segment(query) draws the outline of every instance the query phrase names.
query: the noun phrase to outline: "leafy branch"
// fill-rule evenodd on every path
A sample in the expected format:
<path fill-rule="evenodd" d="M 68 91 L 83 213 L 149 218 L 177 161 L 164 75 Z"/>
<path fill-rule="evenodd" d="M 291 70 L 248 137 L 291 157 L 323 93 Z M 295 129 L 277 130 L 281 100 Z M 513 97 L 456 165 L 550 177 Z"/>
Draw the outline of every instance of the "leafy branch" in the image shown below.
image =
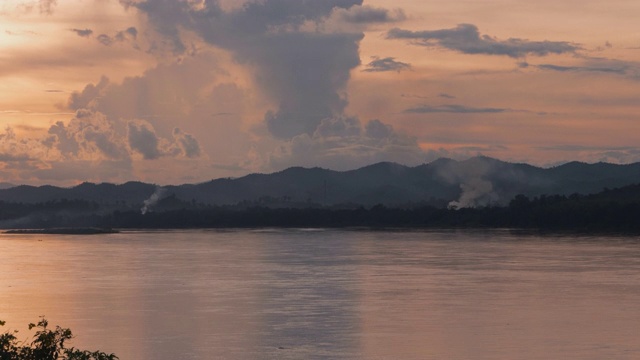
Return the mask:
<path fill-rule="evenodd" d="M 90 351 L 77 349 L 73 347 L 67 348 L 64 344 L 72 339 L 73 335 L 70 329 L 57 326 L 53 329 L 49 328 L 49 323 L 43 316 L 37 324 L 29 323 L 29 330 L 36 329 L 33 339 L 29 344 L 27 341 L 19 341 L 16 335 L 19 331 L 5 332 L 0 335 L 0 360 L 118 360 L 119 358 L 114 354 L 108 354 L 98 351 Z M 7 322 L 0 320 L 0 326 L 4 326 Z"/>

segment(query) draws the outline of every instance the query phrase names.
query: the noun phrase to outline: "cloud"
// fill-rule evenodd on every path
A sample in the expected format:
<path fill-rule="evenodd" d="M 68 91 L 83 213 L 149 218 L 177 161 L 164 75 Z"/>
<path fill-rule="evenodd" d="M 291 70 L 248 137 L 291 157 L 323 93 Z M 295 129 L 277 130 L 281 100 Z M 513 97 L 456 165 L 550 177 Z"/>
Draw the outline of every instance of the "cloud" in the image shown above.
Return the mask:
<path fill-rule="evenodd" d="M 110 36 L 105 34 L 101 34 L 96 37 L 96 40 L 102 44 L 103 45 L 108 46 L 112 45 L 115 40 Z"/>
<path fill-rule="evenodd" d="M 625 68 L 616 68 L 598 67 L 576 66 L 564 66 L 549 64 L 542 64 L 540 65 L 536 65 L 537 68 L 544 70 L 556 71 L 561 72 L 592 72 L 611 73 L 623 75 L 627 73 Z"/>
<path fill-rule="evenodd" d="M 194 6 L 194 2 L 153 0 L 140 1 L 120 0 L 125 6 L 137 8 L 166 40 L 172 44 L 174 53 L 183 53 L 187 48 L 181 36 L 181 29 L 193 31 L 211 45 L 230 51 L 238 62 L 253 67 L 256 72 L 255 80 L 265 95 L 269 96 L 277 108 L 264 115 L 264 121 L 272 135 L 282 139 L 288 139 L 304 133 L 311 135 L 323 119 L 342 114 L 348 103 L 344 94 L 351 70 L 360 65 L 359 44 L 364 35 L 360 33 L 310 31 L 305 25 L 311 23 L 321 23 L 337 9 L 348 9 L 362 4 L 362 0 L 333 0 L 306 2 L 295 0 L 267 0 L 246 2 L 243 6 L 225 10 L 218 1 L 212 0 Z"/>
<path fill-rule="evenodd" d="M 557 151 L 567 151 L 571 152 L 580 151 L 621 151 L 638 150 L 638 147 L 622 146 L 615 146 L 611 147 L 603 146 L 596 146 L 574 145 L 555 145 L 551 146 L 536 147 L 538 149 L 542 150 Z"/>
<path fill-rule="evenodd" d="M 73 110 L 77 110 L 85 108 L 90 108 L 94 106 L 96 100 L 103 94 L 109 84 L 109 79 L 103 75 L 97 85 L 91 84 L 86 85 L 84 89 L 80 92 L 73 92 L 69 98 L 67 105 L 69 109 Z"/>
<path fill-rule="evenodd" d="M 284 143 L 273 152 L 267 155 L 267 168 L 274 169 L 280 169 L 295 166 L 318 166 L 340 170 L 348 170 L 378 162 L 387 161 L 415 165 L 431 160 L 431 156 L 420 148 L 414 138 L 395 132 L 393 127 L 378 120 L 371 120 L 363 126 L 357 118 L 351 117 L 337 117 L 323 120 L 317 131 L 311 135 L 301 134 Z"/>
<path fill-rule="evenodd" d="M 623 164 L 637 163 L 640 156 L 640 147 L 630 146 L 595 146 L 570 144 L 568 145 L 557 145 L 538 147 L 536 149 L 544 151 L 570 153 L 569 157 L 573 160 L 577 160 L 585 162 L 603 162 Z"/>
<path fill-rule="evenodd" d="M 379 8 L 368 6 L 354 6 L 348 9 L 340 8 L 336 9 L 335 14 L 341 20 L 348 23 L 359 24 L 382 23 L 389 23 L 402 21 L 406 19 L 406 15 L 402 9 L 397 9 L 391 10 L 383 8 Z"/>
<path fill-rule="evenodd" d="M 180 128 L 175 128 L 173 132 L 174 141 L 177 145 L 177 149 L 180 149 L 181 154 L 189 158 L 195 158 L 201 156 L 201 149 L 199 144 L 197 140 L 190 134 L 186 134 Z"/>
<path fill-rule="evenodd" d="M 11 127 L 6 128 L 4 133 L 0 133 L 0 169 L 10 170 L 14 172 L 14 177 L 29 179 L 36 178 L 43 180 L 50 179 L 58 181 L 77 179 L 87 180 L 97 178 L 78 169 L 76 165 L 81 164 L 94 168 L 103 164 L 109 167 L 124 166 L 120 169 L 111 168 L 120 180 L 129 180 L 138 153 L 142 156 L 142 160 L 155 160 L 162 157 L 175 159 L 186 158 L 198 158 L 200 154 L 200 146 L 193 136 L 176 127 L 172 138 L 165 138 L 158 135 L 152 125 L 142 120 L 111 120 L 104 114 L 88 109 L 79 109 L 73 118 L 66 122 L 59 121 L 50 126 L 44 136 L 26 137 L 18 137 Z M 66 175 L 58 169 L 75 169 Z M 128 174 L 129 178 L 121 178 L 122 174 Z M 114 178 L 106 175 L 103 179 Z"/>
<path fill-rule="evenodd" d="M 402 39 L 411 40 L 413 44 L 430 47 L 437 46 L 467 54 L 501 55 L 516 58 L 521 58 L 527 55 L 545 56 L 551 54 L 571 54 L 581 49 L 577 44 L 561 41 L 532 41 L 524 39 L 512 38 L 505 40 L 500 40 L 487 35 L 480 35 L 477 26 L 470 24 L 461 24 L 454 28 L 426 31 L 413 31 L 396 28 L 389 30 L 387 34 L 387 39 Z"/>
<path fill-rule="evenodd" d="M 382 58 L 374 56 L 371 62 L 367 64 L 367 68 L 362 71 L 369 72 L 381 72 L 394 71 L 399 72 L 403 70 L 407 70 L 411 69 L 411 65 L 407 63 L 396 61 L 394 57 L 390 57 Z"/>
<path fill-rule="evenodd" d="M 129 147 L 134 151 L 142 155 L 145 160 L 155 160 L 161 157 L 176 157 L 181 156 L 189 158 L 196 158 L 201 155 L 201 151 L 199 143 L 191 134 L 185 133 L 179 128 L 174 128 L 173 133 L 173 141 L 159 137 L 154 128 L 149 122 L 142 120 L 134 120 L 127 123 L 127 139 Z"/>
<path fill-rule="evenodd" d="M 26 12 L 30 12 L 36 9 L 42 14 L 46 14 L 50 15 L 54 13 L 53 12 L 57 4 L 57 0 L 38 0 L 36 1 L 33 0 L 25 1 L 19 3 L 18 8 Z"/>
<path fill-rule="evenodd" d="M 124 30 L 116 32 L 114 36 L 112 36 L 105 34 L 101 34 L 96 37 L 97 41 L 106 46 L 110 46 L 115 43 L 119 43 L 129 41 L 134 41 L 137 39 L 138 31 L 135 27 L 130 27 Z"/>
<path fill-rule="evenodd" d="M 450 105 L 442 105 L 438 106 L 424 105 L 416 107 L 406 109 L 402 112 L 407 113 L 421 114 L 428 113 L 456 113 L 460 114 L 483 113 L 499 113 L 508 112 L 513 110 L 505 108 L 494 108 L 486 107 L 484 108 L 470 107 L 463 105 L 452 104 Z"/>
<path fill-rule="evenodd" d="M 74 28 L 69 30 L 77 34 L 78 36 L 83 37 L 88 37 L 92 35 L 93 34 L 93 30 L 86 28 L 88 29 L 78 29 Z"/>
<path fill-rule="evenodd" d="M 24 162 L 35 160 L 28 156 L 23 154 L 0 153 L 0 163 Z"/>
<path fill-rule="evenodd" d="M 561 72 L 592 73 L 598 73 L 620 75 L 636 80 L 640 79 L 640 63 L 632 61 L 628 61 L 603 58 L 583 58 L 580 65 L 566 66 L 551 64 L 545 64 L 535 65 L 536 68 L 543 70 Z"/>
<path fill-rule="evenodd" d="M 159 145 L 159 141 L 152 127 L 148 123 L 140 122 L 129 122 L 128 127 L 128 142 L 130 147 L 143 155 L 144 159 L 151 160 L 159 158 L 162 154 Z"/>
<path fill-rule="evenodd" d="M 39 0 L 38 3 L 39 9 L 41 13 L 45 13 L 50 14 L 54 11 L 53 10 L 57 4 L 57 0 Z"/>
<path fill-rule="evenodd" d="M 343 92 L 350 77 L 350 71 L 360 64 L 358 44 L 362 38 L 362 34 L 340 34 L 293 33 L 264 38 L 262 44 L 241 50 L 245 58 L 255 63 L 259 70 L 258 84 L 262 87 L 264 93 L 271 95 L 279 110 L 268 113 L 265 117 L 265 123 L 273 136 L 285 139 L 304 133 L 311 134 L 323 119 L 342 114 L 349 102 Z"/>

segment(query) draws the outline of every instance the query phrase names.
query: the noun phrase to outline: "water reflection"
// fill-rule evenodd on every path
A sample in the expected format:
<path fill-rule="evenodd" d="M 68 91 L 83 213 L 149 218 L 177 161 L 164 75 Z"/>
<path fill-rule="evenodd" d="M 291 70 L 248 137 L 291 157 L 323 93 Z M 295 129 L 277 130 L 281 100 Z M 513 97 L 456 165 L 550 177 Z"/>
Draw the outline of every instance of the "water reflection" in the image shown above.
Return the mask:
<path fill-rule="evenodd" d="M 0 317 L 12 327 L 21 329 L 44 313 L 52 323 L 71 327 L 78 335 L 74 345 L 117 353 L 123 359 L 453 359 L 640 358 L 640 348 L 635 331 L 640 318 L 636 300 L 640 294 L 640 241 L 627 237 L 553 237 L 495 231 L 477 232 L 272 231 L 207 231 L 148 233 L 126 233 L 93 237 L 0 235 Z"/>
<path fill-rule="evenodd" d="M 264 241 L 264 261 L 268 269 L 267 280 L 262 288 L 262 343 L 265 349 L 264 354 L 270 354 L 269 348 L 277 347 L 279 351 L 272 356 L 281 359 L 318 359 L 355 358 L 359 348 L 360 320 L 358 310 L 359 284 L 356 271 L 358 262 L 355 258 L 354 242 L 346 241 L 338 233 L 329 231 L 308 232 L 303 238 L 296 233 L 279 232 L 271 233 Z"/>

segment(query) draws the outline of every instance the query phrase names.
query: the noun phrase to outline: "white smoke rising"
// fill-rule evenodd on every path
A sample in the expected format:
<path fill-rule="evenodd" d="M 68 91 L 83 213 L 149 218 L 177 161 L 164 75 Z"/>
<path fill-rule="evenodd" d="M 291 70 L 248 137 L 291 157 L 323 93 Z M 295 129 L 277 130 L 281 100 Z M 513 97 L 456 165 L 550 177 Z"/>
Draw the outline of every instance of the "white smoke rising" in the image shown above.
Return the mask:
<path fill-rule="evenodd" d="M 490 181 L 479 178 L 474 178 L 462 183 L 460 186 L 462 193 L 460 197 L 457 201 L 452 201 L 448 204 L 448 208 L 450 209 L 471 208 L 479 206 L 487 205 L 498 200 L 497 194 L 493 192 L 493 186 Z"/>
<path fill-rule="evenodd" d="M 497 203 L 500 197 L 494 188 L 492 181 L 500 167 L 500 162 L 483 156 L 478 156 L 461 162 L 451 161 L 438 170 L 440 177 L 451 184 L 459 184 L 462 193 L 457 201 L 451 201 L 448 206 L 451 209 L 455 209 L 485 206 Z"/>
<path fill-rule="evenodd" d="M 142 203 L 144 204 L 141 210 L 142 215 L 144 215 L 166 195 L 167 189 L 162 187 L 157 187 L 154 193 L 146 200 Z"/>

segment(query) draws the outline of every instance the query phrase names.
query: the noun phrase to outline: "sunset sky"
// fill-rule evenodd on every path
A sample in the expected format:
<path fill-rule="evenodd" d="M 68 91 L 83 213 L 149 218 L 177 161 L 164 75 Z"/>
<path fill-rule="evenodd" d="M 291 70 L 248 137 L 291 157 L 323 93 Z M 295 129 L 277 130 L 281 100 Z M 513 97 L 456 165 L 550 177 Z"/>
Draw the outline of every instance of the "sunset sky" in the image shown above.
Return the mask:
<path fill-rule="evenodd" d="M 484 0 L 32 0 L 2 0 L 0 10 L 0 181 L 12 183 L 74 185 L 84 181 L 118 183 L 135 180 L 165 184 L 191 183 L 258 172 L 271 172 L 294 166 L 352 169 L 383 160 L 416 166 L 443 157 L 463 159 L 480 154 L 507 161 L 549 166 L 569 161 L 628 163 L 640 161 L 640 1 L 634 0 Z"/>

